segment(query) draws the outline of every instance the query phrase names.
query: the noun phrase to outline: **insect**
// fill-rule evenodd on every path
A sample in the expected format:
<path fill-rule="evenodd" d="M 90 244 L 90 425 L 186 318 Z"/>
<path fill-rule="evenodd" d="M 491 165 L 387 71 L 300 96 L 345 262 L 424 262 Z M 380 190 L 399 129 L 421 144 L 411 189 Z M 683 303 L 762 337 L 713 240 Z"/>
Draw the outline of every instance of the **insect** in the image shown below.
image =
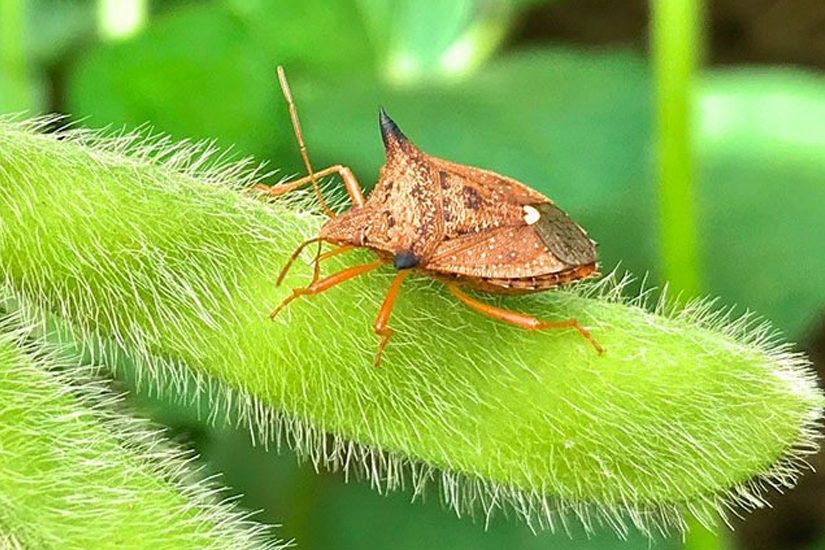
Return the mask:
<path fill-rule="evenodd" d="M 279 196 L 311 183 L 327 219 L 318 236 L 302 243 L 284 266 L 278 278 L 278 286 L 305 247 L 317 243 L 312 280 L 308 286 L 294 289 L 269 316 L 274 319 L 283 308 L 299 297 L 319 294 L 341 283 L 390 264 L 397 270 L 372 328 L 381 339 L 373 362 L 377 367 L 393 331 L 387 324 L 403 282 L 414 272 L 443 282 L 456 299 L 483 315 L 529 330 L 574 328 L 601 354 L 603 350 L 586 328 L 573 319 L 550 321 L 489 305 L 467 294 L 462 287 L 485 293 L 514 294 L 538 292 L 595 275 L 597 270 L 595 244 L 584 231 L 548 198 L 518 181 L 492 172 L 432 157 L 415 146 L 381 107 L 379 114 L 380 130 L 387 158 L 374 189 L 367 199 L 350 168 L 339 164 L 314 173 L 311 167 L 296 108 L 283 68 L 279 66 L 277 71 L 307 175 L 291 182 L 257 188 L 270 196 Z M 377 254 L 376 260 L 320 278 L 320 265 L 322 260 L 358 248 L 368 248 Z M 317 180 L 337 173 L 341 177 L 353 206 L 339 215 L 332 211 L 322 196 Z M 321 243 L 332 244 L 335 248 L 321 255 Z"/>

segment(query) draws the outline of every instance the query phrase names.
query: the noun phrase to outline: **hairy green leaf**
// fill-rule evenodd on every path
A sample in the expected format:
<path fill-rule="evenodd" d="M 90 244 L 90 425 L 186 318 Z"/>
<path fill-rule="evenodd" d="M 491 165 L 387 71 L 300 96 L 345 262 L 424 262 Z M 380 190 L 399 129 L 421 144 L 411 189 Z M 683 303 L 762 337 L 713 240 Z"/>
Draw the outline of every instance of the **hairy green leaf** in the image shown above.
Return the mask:
<path fill-rule="evenodd" d="M 159 434 L 137 421 L 112 410 L 117 399 L 93 379 L 91 370 L 73 365 L 37 341 L 13 317 L 0 317 L 0 548 L 160 548 L 281 548 L 276 542 L 268 542 L 262 527 L 247 521 L 242 512 L 217 500 L 213 489 L 194 477 L 190 458 L 163 441 Z"/>
<path fill-rule="evenodd" d="M 380 370 L 370 366 L 377 339 L 369 328 L 392 274 L 390 269 L 359 278 L 317 297 L 296 300 L 274 324 L 266 316 L 288 290 L 274 288 L 274 275 L 298 242 L 315 233 L 321 219 L 288 201 L 269 205 L 237 189 L 251 183 L 237 166 L 199 171 L 205 159 L 181 147 L 117 140 L 101 141 L 83 133 L 44 137 L 25 125 L 5 123 L 0 130 L 0 278 L 34 317 L 50 312 L 63 316 L 93 351 L 109 359 L 100 341 L 115 341 L 136 359 L 143 380 L 165 391 L 184 393 L 176 384 L 192 373 L 213 389 L 213 410 L 236 407 L 257 438 L 286 440 L 321 465 L 364 474 L 378 490 L 410 483 L 420 493 L 435 478 L 446 503 L 457 510 L 511 508 L 537 527 L 564 528 L 571 514 L 588 526 L 607 523 L 623 534 L 632 524 L 648 532 L 682 526 L 686 511 L 709 522 L 729 506 L 758 507 L 765 484 L 792 486 L 804 455 L 814 449 L 814 428 L 824 404 L 805 359 L 776 344 L 768 328 L 747 318 L 733 321 L 703 302 L 675 312 L 662 303 L 653 310 L 625 297 L 611 280 L 519 299 L 490 299 L 547 318 L 578 317 L 608 350 L 601 357 L 574 331 L 524 332 L 481 317 L 456 304 L 438 284 L 418 277 L 405 286 L 391 324 L 397 331 Z M 330 259 L 325 271 L 367 260 L 368 252 Z M 287 288 L 307 282 L 311 269 L 302 261 L 287 281 Z"/>

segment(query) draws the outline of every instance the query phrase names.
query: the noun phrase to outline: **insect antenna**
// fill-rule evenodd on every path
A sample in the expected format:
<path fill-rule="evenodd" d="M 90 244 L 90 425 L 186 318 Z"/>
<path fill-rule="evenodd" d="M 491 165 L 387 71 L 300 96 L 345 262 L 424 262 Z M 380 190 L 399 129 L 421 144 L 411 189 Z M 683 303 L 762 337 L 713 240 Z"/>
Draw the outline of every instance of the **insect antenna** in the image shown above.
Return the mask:
<path fill-rule="evenodd" d="M 319 202 L 325 214 L 330 218 L 335 217 L 335 213 L 331 209 L 322 195 L 320 187 L 311 165 L 306 147 L 304 141 L 296 107 L 291 92 L 283 67 L 279 65 L 277 68 L 277 73 L 281 89 L 287 103 L 295 136 L 299 146 L 299 150 Z"/>

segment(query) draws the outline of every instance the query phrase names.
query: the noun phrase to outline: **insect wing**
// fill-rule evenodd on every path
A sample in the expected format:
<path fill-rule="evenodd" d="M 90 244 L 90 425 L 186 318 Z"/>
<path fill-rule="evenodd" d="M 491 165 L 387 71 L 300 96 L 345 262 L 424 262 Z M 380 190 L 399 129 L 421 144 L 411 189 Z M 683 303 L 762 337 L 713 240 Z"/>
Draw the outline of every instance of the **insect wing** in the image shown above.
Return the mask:
<path fill-rule="evenodd" d="M 543 274 L 559 272 L 570 267 L 548 252 L 547 248 L 535 230 L 526 224 L 519 227 L 506 227 L 487 230 L 445 241 L 437 248 L 433 256 L 426 265 L 427 269 L 444 273 L 464 275 L 470 277 L 513 279 L 535 277 Z"/>
<path fill-rule="evenodd" d="M 533 222 L 529 227 L 533 228 L 542 242 L 554 256 L 569 266 L 585 265 L 596 261 L 596 255 L 595 246 L 581 227 L 571 220 L 567 214 L 553 204 L 545 203 L 536 205 L 529 205 L 524 207 L 527 216 L 531 215 L 532 211 L 536 211 Z"/>

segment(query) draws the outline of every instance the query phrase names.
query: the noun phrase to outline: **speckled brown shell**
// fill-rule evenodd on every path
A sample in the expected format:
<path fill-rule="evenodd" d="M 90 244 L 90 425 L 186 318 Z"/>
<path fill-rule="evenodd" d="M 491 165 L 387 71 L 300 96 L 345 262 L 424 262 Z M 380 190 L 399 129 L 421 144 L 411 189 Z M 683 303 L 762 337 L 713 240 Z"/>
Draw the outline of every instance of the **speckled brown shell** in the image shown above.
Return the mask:
<path fill-rule="evenodd" d="M 517 181 L 485 170 L 454 163 L 427 155 L 409 141 L 382 109 L 380 123 L 387 158 L 375 188 L 362 207 L 356 207 L 328 221 L 321 230 L 321 238 L 339 244 L 350 244 L 375 250 L 383 257 L 392 258 L 397 269 L 415 268 L 437 278 L 448 278 L 487 292 L 530 292 L 542 290 L 593 275 L 597 269 L 595 245 L 581 228 L 545 196 Z"/>

